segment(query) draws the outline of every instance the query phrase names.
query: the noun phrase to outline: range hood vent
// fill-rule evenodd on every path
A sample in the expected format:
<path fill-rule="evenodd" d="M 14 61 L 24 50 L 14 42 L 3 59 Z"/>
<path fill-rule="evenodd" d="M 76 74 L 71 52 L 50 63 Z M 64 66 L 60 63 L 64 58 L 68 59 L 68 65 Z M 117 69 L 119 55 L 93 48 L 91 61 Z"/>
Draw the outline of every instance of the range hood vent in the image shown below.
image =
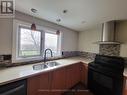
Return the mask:
<path fill-rule="evenodd" d="M 102 34 L 102 36 L 101 41 L 95 42 L 97 44 L 122 44 L 119 42 L 115 41 L 115 35 L 116 37 L 115 33 L 116 35 L 115 31 L 116 33 L 115 29 L 116 31 L 116 26 L 114 21 L 111 21 L 103 23 Z"/>

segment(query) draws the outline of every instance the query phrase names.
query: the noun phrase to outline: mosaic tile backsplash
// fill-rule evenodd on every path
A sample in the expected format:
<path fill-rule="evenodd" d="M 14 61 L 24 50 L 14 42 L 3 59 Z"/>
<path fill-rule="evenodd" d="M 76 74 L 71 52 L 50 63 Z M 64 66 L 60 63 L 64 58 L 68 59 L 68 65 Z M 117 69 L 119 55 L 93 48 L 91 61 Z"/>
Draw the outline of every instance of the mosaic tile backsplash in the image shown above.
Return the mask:
<path fill-rule="evenodd" d="M 0 56 L 0 61 L 1 63 L 4 59 L 4 58 L 1 54 Z"/>
<path fill-rule="evenodd" d="M 115 45 L 117 44 L 113 45 L 115 44 L 101 44 L 99 48 L 99 54 L 104 55 L 115 56 L 119 56 L 120 54 L 120 45 Z"/>
<path fill-rule="evenodd" d="M 62 56 L 63 58 L 70 57 L 79 56 L 90 59 L 94 60 L 96 55 L 96 53 L 87 52 L 83 51 L 64 51 L 62 52 Z M 119 56 L 120 50 L 120 46 L 118 45 L 101 45 L 100 48 L 100 54 L 114 56 Z M 10 64 L 11 62 L 11 55 L 0 55 L 0 67 L 5 66 L 9 66 L 13 64 Z M 127 64 L 127 57 L 123 58 L 125 59 L 125 63 Z M 31 61 L 30 63 L 32 63 Z"/>
<path fill-rule="evenodd" d="M 0 68 L 3 67 L 5 67 L 6 64 L 10 64 L 11 62 L 12 56 L 10 55 L 0 55 Z"/>
<path fill-rule="evenodd" d="M 87 52 L 83 51 L 79 51 L 78 54 L 80 56 L 90 59 L 94 60 L 96 55 L 96 53 Z"/>
<path fill-rule="evenodd" d="M 11 55 L 0 55 L 0 62 L 9 61 L 11 61 Z"/>
<path fill-rule="evenodd" d="M 82 51 L 63 51 L 62 53 L 62 57 L 67 57 L 80 56 L 90 59 L 94 59 L 96 55 L 97 54 L 93 53 Z"/>
<path fill-rule="evenodd" d="M 62 57 L 69 57 L 78 56 L 78 51 L 62 51 Z"/>

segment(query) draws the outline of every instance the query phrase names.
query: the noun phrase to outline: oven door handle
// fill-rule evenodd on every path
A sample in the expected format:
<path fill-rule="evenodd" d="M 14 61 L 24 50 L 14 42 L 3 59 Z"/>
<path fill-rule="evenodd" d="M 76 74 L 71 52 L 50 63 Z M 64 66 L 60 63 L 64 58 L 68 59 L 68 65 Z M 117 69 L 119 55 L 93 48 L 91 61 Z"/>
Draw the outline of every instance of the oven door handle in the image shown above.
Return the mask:
<path fill-rule="evenodd" d="M 15 88 L 2 93 L 0 93 L 0 95 L 9 95 L 16 92 L 17 91 L 25 87 L 24 83 L 23 85 L 21 85 Z"/>

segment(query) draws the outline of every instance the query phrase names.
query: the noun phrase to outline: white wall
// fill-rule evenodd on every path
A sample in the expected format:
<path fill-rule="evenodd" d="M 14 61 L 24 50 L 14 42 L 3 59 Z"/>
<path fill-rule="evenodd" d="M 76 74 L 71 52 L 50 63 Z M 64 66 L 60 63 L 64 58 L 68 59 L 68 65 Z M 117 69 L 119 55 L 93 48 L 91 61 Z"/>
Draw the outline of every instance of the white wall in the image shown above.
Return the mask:
<path fill-rule="evenodd" d="M 40 19 L 37 19 L 36 17 L 35 22 L 37 25 L 46 27 L 55 29 L 56 30 L 58 29 L 62 31 L 63 33 L 62 46 L 62 50 L 67 51 L 76 51 L 78 48 L 78 32 L 72 30 L 64 27 L 62 26 L 57 25 L 53 23 Z M 11 19 L 0 19 L 0 55 L 3 54 L 11 54 L 12 52 L 12 38 L 13 24 L 13 20 Z M 28 15 L 18 12 L 16 12 L 15 19 L 16 19 L 30 23 L 34 22 L 33 21 L 32 17 Z"/>
<path fill-rule="evenodd" d="M 0 54 L 11 54 L 12 42 L 12 36 L 13 26 L 12 19 L 5 19 L 1 18 L 0 21 Z"/>
<path fill-rule="evenodd" d="M 127 57 L 127 21 L 119 21 L 121 22 L 117 22 L 117 27 L 116 31 L 117 29 L 116 35 L 117 33 L 116 38 L 116 40 L 123 43 L 122 45 L 121 43 L 120 56 L 125 57 Z"/>
<path fill-rule="evenodd" d="M 100 41 L 101 39 L 101 35 L 102 29 L 101 24 L 100 26 L 92 29 L 90 29 L 86 31 L 79 33 L 79 48 L 77 48 L 81 51 L 83 51 L 90 52 L 99 53 L 99 45 L 93 44 L 93 42 Z M 121 44 L 120 52 L 120 56 L 125 57 L 127 57 L 127 20 L 123 21 L 118 21 L 116 24 L 116 41 L 121 42 L 124 44 Z"/>
<path fill-rule="evenodd" d="M 81 51 L 91 52 L 95 53 L 99 53 L 99 45 L 93 43 L 101 40 L 101 32 L 102 30 L 101 25 L 96 27 L 95 27 L 89 30 L 87 30 L 83 32 L 79 33 L 79 45 L 78 50 Z"/>

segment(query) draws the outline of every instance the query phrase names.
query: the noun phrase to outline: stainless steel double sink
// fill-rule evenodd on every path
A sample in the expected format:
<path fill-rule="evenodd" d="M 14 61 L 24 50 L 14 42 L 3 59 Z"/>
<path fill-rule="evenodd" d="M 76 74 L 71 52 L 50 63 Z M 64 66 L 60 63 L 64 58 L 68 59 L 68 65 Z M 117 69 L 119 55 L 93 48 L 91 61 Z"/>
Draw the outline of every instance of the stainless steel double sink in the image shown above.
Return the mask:
<path fill-rule="evenodd" d="M 52 61 L 54 62 L 50 62 L 39 64 L 33 65 L 33 70 L 41 70 L 49 68 L 60 65 L 58 62 Z"/>

